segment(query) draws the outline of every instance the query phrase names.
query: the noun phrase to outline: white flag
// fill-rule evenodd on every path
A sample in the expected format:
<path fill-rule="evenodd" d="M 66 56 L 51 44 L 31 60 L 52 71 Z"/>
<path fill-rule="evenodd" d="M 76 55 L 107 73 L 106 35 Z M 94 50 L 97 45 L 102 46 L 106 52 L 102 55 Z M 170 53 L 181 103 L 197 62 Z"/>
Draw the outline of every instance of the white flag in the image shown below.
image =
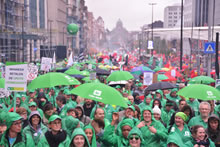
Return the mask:
<path fill-rule="evenodd" d="M 67 67 L 71 66 L 73 63 L 73 58 L 72 53 L 71 51 L 70 57 L 69 55 Z"/>

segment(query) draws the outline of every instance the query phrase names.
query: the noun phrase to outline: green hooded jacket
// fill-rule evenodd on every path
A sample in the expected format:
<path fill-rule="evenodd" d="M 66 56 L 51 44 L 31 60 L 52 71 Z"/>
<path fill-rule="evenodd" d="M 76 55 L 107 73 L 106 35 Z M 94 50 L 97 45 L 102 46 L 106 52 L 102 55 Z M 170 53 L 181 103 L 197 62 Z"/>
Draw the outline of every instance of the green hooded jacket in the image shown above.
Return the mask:
<path fill-rule="evenodd" d="M 146 147 L 145 141 L 143 137 L 142 133 L 139 128 L 135 127 L 129 132 L 128 138 L 129 138 L 133 135 L 138 135 L 140 137 L 141 141 L 141 146 L 139 147 Z M 129 147 L 130 147 L 130 146 L 129 145 Z"/>
<path fill-rule="evenodd" d="M 97 147 L 96 138 L 96 136 L 94 128 L 90 125 L 90 124 L 86 126 L 82 129 L 85 131 L 87 129 L 92 129 L 93 134 L 92 139 L 90 146 L 93 147 Z"/>
<path fill-rule="evenodd" d="M 163 124 L 160 122 L 154 119 L 152 109 L 149 107 L 145 107 L 147 108 L 144 108 L 141 114 L 141 120 L 144 121 L 143 114 L 143 112 L 147 110 L 151 112 L 152 118 L 152 123 L 149 125 L 152 126 L 158 131 L 155 134 L 150 131 L 148 127 L 148 126 L 141 127 L 140 129 L 143 135 L 143 137 L 148 147 L 153 147 L 160 146 L 161 141 L 162 142 L 165 142 L 167 139 L 167 131 Z"/>
<path fill-rule="evenodd" d="M 77 126 L 79 124 L 79 120 L 78 119 L 73 117 L 74 116 L 66 116 L 66 117 L 62 119 L 62 127 L 65 131 L 66 129 L 66 131 L 68 135 L 70 139 L 71 137 L 71 136 L 74 130 Z"/>
<path fill-rule="evenodd" d="M 147 96 L 148 97 L 152 99 L 152 97 L 149 93 L 149 95 L 145 96 L 144 101 L 138 105 L 141 111 L 142 110 L 147 106 L 151 106 L 149 107 L 153 106 L 149 104 L 150 105 L 147 105 L 146 100 Z M 151 99 L 151 101 L 152 101 L 152 100 Z"/>
<path fill-rule="evenodd" d="M 186 147 L 178 133 L 174 132 L 174 133 L 169 134 L 167 141 L 167 145 L 171 144 L 169 143 L 174 143 L 175 144 L 179 147 Z"/>
<path fill-rule="evenodd" d="M 28 126 L 24 128 L 23 132 L 24 136 L 25 134 L 29 134 L 31 136 L 36 146 L 40 140 L 44 135 L 47 130 L 48 130 L 47 127 L 42 124 L 42 119 L 38 111 L 32 111 L 30 115 L 29 116 L 29 120 L 28 118 L 29 124 Z M 37 126 L 37 130 L 34 130 L 33 125 L 32 127 L 31 119 L 34 115 L 38 115 L 38 116 L 40 119 L 39 125 Z"/>
<path fill-rule="evenodd" d="M 184 144 L 188 147 L 194 147 L 194 146 L 196 143 L 195 139 L 192 137 L 191 138 L 191 139 Z M 215 147 L 215 146 L 214 142 L 210 141 L 212 140 L 208 138 L 208 139 L 210 143 L 209 147 Z"/>
<path fill-rule="evenodd" d="M 8 138 L 9 132 L 9 130 L 12 125 L 14 121 L 20 120 L 23 118 L 20 115 L 14 112 L 9 112 L 6 119 L 5 120 L 7 128 L 7 129 L 2 135 L 0 141 L 0 146 L 9 147 L 10 147 L 9 140 L 9 136 Z M 27 147 L 34 146 L 34 141 L 33 141 L 31 136 L 27 134 L 23 134 L 22 132 L 19 132 L 17 135 L 16 139 L 12 146 L 15 147 Z"/>
<path fill-rule="evenodd" d="M 175 102 L 177 104 L 179 104 L 179 100 L 181 99 L 177 94 L 177 97 L 173 97 L 172 98 L 171 93 L 179 91 L 177 90 L 179 89 L 175 88 L 171 90 L 170 94 L 167 94 L 166 97 L 168 99 Z"/>
<path fill-rule="evenodd" d="M 180 131 L 176 125 L 175 123 L 171 128 L 170 133 L 168 134 L 173 134 L 173 133 L 177 134 L 181 137 L 182 141 L 182 142 L 186 142 L 190 140 L 191 136 L 191 133 L 187 125 L 188 124 L 184 124 L 184 127 L 182 131 Z"/>
<path fill-rule="evenodd" d="M 157 99 L 160 99 L 162 107 L 165 107 L 166 103 L 166 99 L 164 99 L 163 91 L 159 89 L 155 91 L 157 92 L 155 93 L 158 93 L 161 95 L 161 96 L 162 97 Z M 157 98 L 156 95 L 156 94 L 155 94 L 154 98 Z M 153 102 L 154 101 L 151 101 L 151 106 Z"/>
<path fill-rule="evenodd" d="M 123 137 L 122 133 L 121 132 L 123 131 L 120 131 L 120 134 L 118 135 L 116 135 L 115 130 L 115 126 L 109 125 L 105 130 L 104 132 L 103 139 L 105 143 L 108 147 L 112 146 L 123 147 L 127 147 L 129 143 L 129 140 L 128 139 Z M 125 119 L 121 122 L 120 127 L 122 130 L 122 127 L 127 125 L 131 127 L 132 129 L 134 126 L 134 121 L 128 118 L 126 119 Z"/>
<path fill-rule="evenodd" d="M 86 147 L 90 147 L 90 145 L 87 137 L 85 133 L 82 128 L 76 128 L 72 134 L 71 139 L 71 141 L 69 145 L 68 146 L 68 147 L 72 145 L 74 137 L 76 137 L 78 135 L 82 135 L 85 139 L 85 144 L 87 144 L 83 146 Z"/>

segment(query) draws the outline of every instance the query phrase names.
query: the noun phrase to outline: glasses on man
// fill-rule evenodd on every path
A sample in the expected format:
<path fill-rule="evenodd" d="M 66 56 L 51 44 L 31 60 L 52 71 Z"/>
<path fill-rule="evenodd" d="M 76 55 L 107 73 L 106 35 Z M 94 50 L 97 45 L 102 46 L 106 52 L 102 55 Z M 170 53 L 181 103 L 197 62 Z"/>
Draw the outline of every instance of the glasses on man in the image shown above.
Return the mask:
<path fill-rule="evenodd" d="M 134 140 L 132 139 L 139 140 L 140 138 L 140 137 L 136 135 L 134 136 L 130 136 L 129 140 Z"/>

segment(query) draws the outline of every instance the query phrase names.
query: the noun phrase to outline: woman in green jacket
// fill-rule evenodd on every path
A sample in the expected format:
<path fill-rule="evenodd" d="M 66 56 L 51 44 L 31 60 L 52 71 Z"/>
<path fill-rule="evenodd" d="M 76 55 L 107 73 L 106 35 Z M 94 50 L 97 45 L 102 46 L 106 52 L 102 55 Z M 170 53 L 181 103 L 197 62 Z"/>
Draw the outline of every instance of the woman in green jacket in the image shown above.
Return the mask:
<path fill-rule="evenodd" d="M 205 132 L 205 128 L 203 126 L 199 125 L 194 125 L 196 126 L 193 126 L 191 131 L 192 135 L 191 140 L 187 142 L 186 141 L 186 146 L 189 147 L 203 146 L 206 147 L 206 146 L 209 147 L 215 147 L 215 145 L 211 140 L 211 138 L 210 140 Z"/>
<path fill-rule="evenodd" d="M 71 137 L 71 141 L 69 146 L 67 147 L 90 147 L 90 144 L 86 135 L 82 129 L 83 128 L 76 128 L 73 133 Z"/>
<path fill-rule="evenodd" d="M 143 135 L 143 137 L 148 147 L 153 147 L 160 146 L 161 141 L 162 142 L 165 142 L 167 139 L 167 131 L 161 122 L 158 121 L 154 119 L 152 109 L 149 107 L 145 107 L 142 111 L 141 117 L 141 121 L 137 126 L 141 131 Z"/>
<path fill-rule="evenodd" d="M 46 126 L 45 126 L 41 123 L 42 121 L 42 119 L 38 111 L 32 111 L 30 115 L 29 116 L 29 124 L 28 126 L 24 128 L 23 132 L 24 136 L 26 134 L 30 134 L 28 135 L 32 136 L 33 142 L 34 140 L 35 146 L 36 146 L 40 140 L 44 135 L 47 130 L 48 130 Z"/>
<path fill-rule="evenodd" d="M 187 121 L 187 116 L 186 114 L 182 112 L 179 112 L 175 114 L 175 122 L 170 128 L 168 132 L 170 133 L 168 134 L 171 134 L 175 132 L 175 133 L 179 134 L 180 138 L 181 136 L 182 142 L 186 142 L 190 140 L 191 136 L 190 130 L 189 129 L 187 125 L 188 124 L 185 124 L 186 119 Z"/>
<path fill-rule="evenodd" d="M 97 147 L 96 137 L 94 128 L 89 124 L 90 125 L 85 126 L 84 129 L 83 129 L 87 137 L 91 147 Z"/>

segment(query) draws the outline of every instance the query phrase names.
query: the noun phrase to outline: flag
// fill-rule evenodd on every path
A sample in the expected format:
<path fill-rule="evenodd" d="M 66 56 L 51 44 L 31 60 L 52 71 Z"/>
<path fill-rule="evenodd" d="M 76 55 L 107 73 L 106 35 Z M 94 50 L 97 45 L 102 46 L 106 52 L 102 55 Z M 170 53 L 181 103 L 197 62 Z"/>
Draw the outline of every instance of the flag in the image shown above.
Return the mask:
<path fill-rule="evenodd" d="M 153 56 L 151 56 L 147 63 L 151 66 L 153 63 Z"/>
<path fill-rule="evenodd" d="M 161 57 L 160 61 L 158 66 L 160 67 L 158 68 L 162 68 L 163 66 L 163 58 Z"/>
<path fill-rule="evenodd" d="M 56 56 L 54 51 L 53 59 L 52 60 L 52 64 L 53 68 L 57 68 L 55 67 L 56 65 Z"/>
<path fill-rule="evenodd" d="M 73 56 L 72 51 L 68 59 L 67 67 L 70 66 L 72 66 L 73 62 Z"/>

